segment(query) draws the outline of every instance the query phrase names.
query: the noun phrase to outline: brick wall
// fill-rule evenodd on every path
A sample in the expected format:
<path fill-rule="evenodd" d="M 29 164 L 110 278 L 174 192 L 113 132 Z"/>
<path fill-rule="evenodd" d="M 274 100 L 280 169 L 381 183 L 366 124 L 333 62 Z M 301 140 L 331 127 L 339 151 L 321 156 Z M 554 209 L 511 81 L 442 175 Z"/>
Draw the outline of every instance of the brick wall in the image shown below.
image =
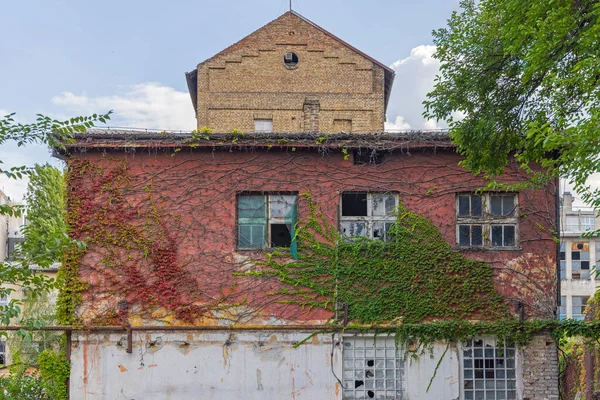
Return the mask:
<path fill-rule="evenodd" d="M 132 215 L 130 223 L 144 225 L 141 210 L 149 208 L 147 188 L 151 185 L 154 198 L 160 200 L 161 210 L 168 214 L 165 228 L 174 234 L 177 245 L 177 261 L 191 277 L 193 284 L 207 292 L 219 293 L 236 282 L 241 293 L 248 289 L 247 306 L 260 300 L 261 292 L 270 291 L 265 287 L 256 290 L 255 280 L 249 279 L 245 288 L 244 279 L 233 276 L 243 262 L 262 256 L 262 251 L 237 251 L 236 196 L 245 192 L 269 192 L 310 193 L 329 223 L 339 226 L 340 194 L 345 191 L 395 192 L 408 210 L 424 216 L 434 223 L 449 244 L 456 245 L 456 193 L 476 190 L 484 185 L 482 178 L 474 176 L 457 166 L 460 156 L 451 151 L 413 150 L 408 153 L 387 154 L 382 165 L 354 165 L 352 159 L 335 150 L 329 154 L 300 149 L 280 148 L 275 144 L 272 149 L 224 149 L 184 150 L 174 154 L 138 149 L 135 154 L 111 153 L 109 157 L 93 152 L 81 155 L 107 174 L 124 159 L 127 165 L 128 188 L 124 194 L 126 202 L 119 214 Z M 468 256 L 516 268 L 516 264 L 522 261 L 527 275 L 535 275 L 539 285 L 553 282 L 555 244 L 551 234 L 554 209 L 553 188 L 519 193 L 519 214 L 527 216 L 519 219 L 520 249 L 499 251 L 464 251 Z M 116 298 L 114 294 L 105 297 L 104 290 L 110 290 L 112 283 L 100 266 L 106 250 L 90 245 L 81 266 L 81 275 L 91 285 L 83 305 L 91 314 Z M 289 306 L 281 309 L 274 302 L 263 310 L 266 314 L 292 320 L 325 320 L 330 316 L 326 313 L 307 313 Z M 497 288 L 509 298 L 532 297 L 530 304 L 538 304 L 538 293 L 524 293 L 525 284 L 498 280 Z M 89 208 L 98 208 L 107 203 L 108 192 L 90 191 Z M 502 180 L 515 183 L 523 178 L 516 167 L 508 169 Z M 300 220 L 309 214 L 306 203 L 300 202 L 298 212 Z M 83 185 L 93 185 L 95 180 L 85 178 Z M 548 272 L 548 282 L 538 282 L 544 278 L 542 272 Z M 526 258 L 533 253 L 541 258 Z M 83 173 L 92 173 L 93 169 L 87 168 Z M 556 305 L 551 295 L 552 310 Z"/>
<path fill-rule="evenodd" d="M 522 349 L 523 363 L 522 361 L 523 400 L 559 400 L 558 375 L 559 377 L 558 354 L 557 348 L 555 342 L 549 334 L 539 334 L 534 336 L 532 340 L 527 346 Z"/>
<path fill-rule="evenodd" d="M 307 97 L 320 103 L 318 118 L 320 132 L 333 132 L 335 119 L 352 120 L 352 132 L 367 132 L 382 131 L 384 127 L 384 70 L 378 65 L 352 50 L 294 14 L 287 13 L 198 66 L 197 97 L 197 113 L 198 127 L 207 126 L 217 132 L 229 132 L 235 128 L 247 132 L 252 132 L 254 113 L 272 113 L 274 132 L 314 131 L 313 126 L 307 127 L 304 115 L 304 105 Z M 284 55 L 288 52 L 295 52 L 300 62 L 293 68 L 288 68 L 284 63 Z"/>

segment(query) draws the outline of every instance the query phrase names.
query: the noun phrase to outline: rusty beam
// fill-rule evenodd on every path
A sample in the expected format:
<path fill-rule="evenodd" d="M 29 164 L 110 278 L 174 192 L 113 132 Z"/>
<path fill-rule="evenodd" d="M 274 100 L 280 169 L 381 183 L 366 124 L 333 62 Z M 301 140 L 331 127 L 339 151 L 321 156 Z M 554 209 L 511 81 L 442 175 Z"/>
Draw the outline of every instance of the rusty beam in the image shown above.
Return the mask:
<path fill-rule="evenodd" d="M 0 327 L 0 331 L 14 331 L 22 329 L 36 331 L 54 331 L 77 332 L 121 332 L 130 330 L 133 331 L 295 331 L 299 330 L 310 331 L 330 331 L 339 330 L 340 328 L 329 325 L 251 325 L 209 326 L 168 326 L 154 325 L 152 326 L 133 326 L 129 327 L 119 326 L 92 326 L 88 327 L 78 326 L 43 326 L 38 329 L 27 326 L 8 326 Z M 378 327 L 364 326 L 364 328 L 370 328 L 376 330 Z"/>

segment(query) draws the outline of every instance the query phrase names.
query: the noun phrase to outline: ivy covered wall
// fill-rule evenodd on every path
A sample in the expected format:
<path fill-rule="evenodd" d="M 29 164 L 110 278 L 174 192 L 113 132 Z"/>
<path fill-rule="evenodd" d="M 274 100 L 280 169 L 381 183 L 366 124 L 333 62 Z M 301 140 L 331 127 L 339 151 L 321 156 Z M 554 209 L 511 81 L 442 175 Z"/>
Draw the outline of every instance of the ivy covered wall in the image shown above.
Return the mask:
<path fill-rule="evenodd" d="M 526 318 L 551 318 L 555 307 L 555 242 L 553 238 L 554 186 L 532 191 L 524 190 L 518 193 L 520 247 L 516 250 L 461 250 L 456 247 L 456 193 L 473 192 L 486 184 L 482 178 L 471 175 L 458 166 L 459 156 L 444 148 L 388 153 L 383 165 L 354 165 L 347 152 L 333 150 L 328 152 L 275 146 L 271 149 L 206 149 L 167 151 L 158 148 L 127 151 L 75 153 L 68 160 L 68 220 L 73 238 L 86 242 L 86 246 L 72 249 L 61 272 L 68 283 L 60 298 L 63 321 L 97 324 L 169 322 L 175 324 L 266 323 L 281 320 L 288 322 L 323 322 L 333 316 L 335 298 L 351 305 L 353 320 L 364 323 L 380 323 L 399 318 L 409 323 L 443 319 L 491 319 L 515 314 L 515 302 L 523 304 Z M 310 247 L 310 235 L 301 237 L 299 264 L 263 251 L 237 251 L 236 196 L 244 192 L 265 192 L 310 193 L 310 197 L 300 196 L 297 213 L 300 224 L 324 245 Z M 366 241 L 338 246 L 334 238 L 322 235 L 317 229 L 337 229 L 341 192 L 390 192 L 398 194 L 401 204 L 395 239 L 388 243 Z M 517 168 L 508 168 L 505 181 L 513 184 L 524 180 Z M 301 266 L 305 272 L 288 274 L 282 267 L 290 263 L 290 271 Z M 119 309 L 119 301 L 127 301 L 128 309 Z M 320 260 L 305 258 L 310 253 L 319 255 Z M 340 256 L 329 264 L 326 260 L 336 254 Z"/>

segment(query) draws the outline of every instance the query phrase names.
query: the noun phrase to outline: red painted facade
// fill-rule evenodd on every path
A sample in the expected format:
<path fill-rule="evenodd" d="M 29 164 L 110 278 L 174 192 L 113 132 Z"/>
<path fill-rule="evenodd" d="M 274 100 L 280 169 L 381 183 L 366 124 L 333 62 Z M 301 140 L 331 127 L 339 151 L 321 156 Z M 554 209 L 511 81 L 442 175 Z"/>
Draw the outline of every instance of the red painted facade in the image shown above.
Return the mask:
<path fill-rule="evenodd" d="M 331 316 L 328 312 L 315 310 L 308 312 L 297 307 L 280 305 L 277 297 L 267 295 L 278 284 L 261 278 L 238 277 L 235 273 L 254 268 L 250 260 L 263 258 L 263 251 L 237 250 L 236 197 L 243 193 L 309 193 L 329 223 L 339 227 L 340 196 L 344 192 L 396 193 L 408 211 L 421 215 L 433 222 L 447 242 L 470 257 L 492 263 L 496 269 L 496 286 L 509 302 L 519 301 L 527 305 L 528 316 L 550 317 L 554 309 L 555 265 L 556 244 L 553 236 L 555 217 L 555 186 L 518 193 L 518 245 L 516 250 L 462 250 L 456 245 L 457 193 L 474 192 L 486 184 L 481 176 L 474 176 L 458 165 L 461 158 L 449 144 L 425 148 L 412 144 L 385 154 L 385 161 L 378 165 L 354 165 L 351 152 L 346 155 L 338 149 L 280 146 L 234 146 L 171 150 L 171 146 L 115 144 L 98 152 L 92 139 L 70 148 L 69 209 L 75 237 L 81 240 L 94 237 L 81 261 L 80 277 L 89 284 L 79 310 L 85 321 L 114 324 L 120 300 L 128 300 L 132 324 L 166 321 L 173 323 L 218 324 L 225 320 L 250 323 L 323 321 Z M 526 176 L 515 165 L 508 168 L 502 180 L 509 183 L 522 182 Z M 299 221 L 308 215 L 307 202 L 300 198 L 297 212 Z M 130 240 L 143 244 L 126 244 Z"/>

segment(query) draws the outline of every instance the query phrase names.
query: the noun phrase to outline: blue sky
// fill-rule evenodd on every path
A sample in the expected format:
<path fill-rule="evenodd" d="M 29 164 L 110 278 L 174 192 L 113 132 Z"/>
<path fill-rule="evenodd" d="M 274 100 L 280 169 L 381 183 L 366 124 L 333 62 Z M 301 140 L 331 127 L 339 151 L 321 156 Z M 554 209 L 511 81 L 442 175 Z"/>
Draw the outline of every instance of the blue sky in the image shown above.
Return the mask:
<path fill-rule="evenodd" d="M 105 0 L 101 2 L 74 0 L 29 0 L 3 2 L 0 29 L 0 115 L 15 111 L 19 120 L 28 121 L 40 112 L 59 118 L 115 110 L 112 126 L 190 130 L 195 128 L 194 116 L 183 73 L 287 11 L 289 0 L 217 1 L 172 0 L 168 2 L 152 0 Z M 373 57 L 396 70 L 396 78 L 388 111 L 388 128 L 417 129 L 438 127 L 437 123 L 422 119 L 422 102 L 433 84 L 439 65 L 433 57 L 432 30 L 444 27 L 452 11 L 458 9 L 458 0 L 374 0 L 370 1 L 328 0 L 293 0 L 293 9 Z M 52 158 L 44 146 L 20 148 L 5 143 L 0 150 L 0 159 L 7 166 L 47 162 Z M 0 176 L 0 188 L 15 200 L 23 197 L 27 182 L 15 182 Z"/>

